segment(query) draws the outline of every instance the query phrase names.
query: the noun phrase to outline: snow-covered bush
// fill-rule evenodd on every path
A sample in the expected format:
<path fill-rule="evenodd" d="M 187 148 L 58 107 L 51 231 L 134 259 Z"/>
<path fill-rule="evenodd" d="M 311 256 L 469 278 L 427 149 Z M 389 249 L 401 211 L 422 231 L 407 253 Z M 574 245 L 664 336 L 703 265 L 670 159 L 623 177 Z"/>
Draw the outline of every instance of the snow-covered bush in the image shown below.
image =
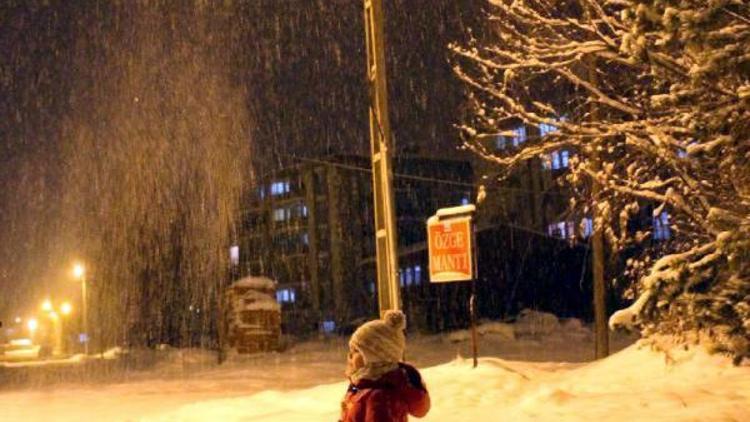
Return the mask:
<path fill-rule="evenodd" d="M 647 334 L 655 332 L 673 334 L 698 333 L 739 360 L 750 355 L 750 107 L 750 8 L 741 0 L 493 0 L 488 3 L 487 28 L 466 45 L 452 45 L 456 73 L 469 87 L 470 114 L 461 125 L 465 147 L 503 168 L 505 176 L 527 161 L 547 158 L 564 150 L 570 155 L 564 179 L 573 193 L 572 208 L 581 214 L 594 216 L 594 226 L 603 236 L 612 254 L 629 251 L 628 269 L 617 281 L 632 284 L 635 301 L 631 306 L 612 315 L 610 327 L 637 325 Z M 511 142 L 514 148 L 492 148 L 487 141 L 502 135 L 511 140 L 519 123 L 530 130 L 524 142 Z M 646 213 L 654 213 L 654 226 L 636 224 Z M 658 230 L 668 226 L 669 236 Z"/>
<path fill-rule="evenodd" d="M 560 329 L 559 319 L 554 314 L 532 310 L 533 309 L 525 309 L 520 312 L 518 319 L 514 325 L 515 333 L 518 336 L 529 336 L 548 335 Z"/>
<path fill-rule="evenodd" d="M 494 336 L 508 340 L 515 340 L 515 334 L 514 325 L 506 323 L 487 320 L 488 321 L 482 321 L 477 329 L 479 334 L 483 336 Z"/>

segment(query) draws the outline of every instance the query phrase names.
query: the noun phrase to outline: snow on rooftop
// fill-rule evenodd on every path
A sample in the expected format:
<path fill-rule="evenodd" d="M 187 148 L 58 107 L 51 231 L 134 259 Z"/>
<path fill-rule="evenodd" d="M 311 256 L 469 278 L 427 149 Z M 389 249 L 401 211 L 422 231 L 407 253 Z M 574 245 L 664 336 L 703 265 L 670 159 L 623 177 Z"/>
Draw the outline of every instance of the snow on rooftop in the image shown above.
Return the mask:
<path fill-rule="evenodd" d="M 277 285 L 275 281 L 267 277 L 259 276 L 249 276 L 233 282 L 233 286 L 242 287 L 247 287 L 255 289 L 275 289 Z"/>

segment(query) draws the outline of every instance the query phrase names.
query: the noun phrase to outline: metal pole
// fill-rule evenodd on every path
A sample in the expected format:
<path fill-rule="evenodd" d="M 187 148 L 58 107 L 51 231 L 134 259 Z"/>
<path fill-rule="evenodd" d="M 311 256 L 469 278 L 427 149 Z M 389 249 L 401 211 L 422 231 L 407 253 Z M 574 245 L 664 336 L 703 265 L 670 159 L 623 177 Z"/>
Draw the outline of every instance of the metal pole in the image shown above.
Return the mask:
<path fill-rule="evenodd" d="M 401 305 L 397 273 L 398 269 L 396 224 L 394 205 L 395 201 L 392 186 L 392 171 L 391 156 L 392 142 L 388 114 L 385 63 L 385 45 L 384 41 L 382 0 L 364 0 L 364 11 L 367 59 L 367 71 L 370 99 L 369 115 L 373 179 L 373 188 L 375 219 L 376 253 L 379 309 L 381 314 L 390 309 L 400 309 Z"/>
<path fill-rule="evenodd" d="M 593 290 L 595 353 L 597 359 L 604 358 L 609 355 L 609 331 L 607 323 L 607 314 L 606 297 L 607 287 L 604 281 L 604 249 L 603 234 L 601 229 L 597 229 L 596 224 L 592 237 L 592 258 Z M 592 55 L 585 62 L 586 78 L 593 87 L 598 87 L 598 78 L 596 70 L 596 56 Z M 597 203 L 601 187 L 596 179 L 592 177 L 592 190 L 593 206 L 592 218 L 595 222 L 599 213 Z M 597 149 L 593 148 L 590 159 L 592 173 L 596 174 L 601 168 L 601 158 Z M 592 101 L 590 107 L 590 120 L 595 122 L 599 117 L 598 108 L 596 102 Z M 590 23 L 593 15 L 589 6 L 584 5 L 584 17 Z"/>
<path fill-rule="evenodd" d="M 87 293 L 86 278 L 85 273 L 82 277 L 82 313 L 84 328 L 85 338 L 84 347 L 84 351 L 87 356 L 89 353 L 89 344 L 90 338 L 88 326 L 87 307 Z"/>
<path fill-rule="evenodd" d="M 609 356 L 609 331 L 607 323 L 607 316 L 606 295 L 607 289 L 604 279 L 604 247 L 602 230 L 595 227 L 592 237 L 593 300 L 595 325 L 595 357 L 599 359 Z M 598 181 L 594 179 L 592 183 L 592 196 L 594 203 L 592 217 L 595 222 L 599 213 L 597 205 L 598 198 L 601 188 Z M 593 86 L 598 86 L 595 58 L 591 58 L 587 63 L 588 79 Z M 600 156 L 595 147 L 590 158 L 592 171 L 595 175 L 601 168 Z M 591 119 L 595 121 L 598 117 L 598 110 L 596 104 L 592 102 L 591 109 Z"/>
<path fill-rule="evenodd" d="M 597 231 L 593 233 L 592 243 L 593 255 L 592 261 L 594 284 L 595 335 L 595 354 L 596 358 L 603 358 L 609 356 L 609 333 L 607 325 L 606 298 L 606 286 L 604 281 L 603 246 L 603 241 L 601 231 Z"/>
<path fill-rule="evenodd" d="M 476 326 L 476 281 L 478 277 L 477 254 L 476 223 L 473 217 L 471 221 L 472 227 L 472 263 L 473 277 L 471 283 L 471 293 L 469 306 L 471 326 L 472 349 L 473 359 L 473 366 L 475 369 L 478 365 L 478 342 Z"/>
<path fill-rule="evenodd" d="M 471 289 L 472 289 L 469 306 L 470 307 L 471 329 L 472 346 L 473 362 L 473 366 L 475 369 L 478 365 L 478 343 L 476 325 L 476 279 L 471 280 Z"/>

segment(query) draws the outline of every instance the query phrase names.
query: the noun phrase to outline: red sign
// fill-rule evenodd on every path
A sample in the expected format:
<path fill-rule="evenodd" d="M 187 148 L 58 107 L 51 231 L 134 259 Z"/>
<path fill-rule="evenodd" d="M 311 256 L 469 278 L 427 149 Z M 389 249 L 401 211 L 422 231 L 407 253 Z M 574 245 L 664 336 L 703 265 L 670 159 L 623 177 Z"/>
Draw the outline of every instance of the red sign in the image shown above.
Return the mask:
<path fill-rule="evenodd" d="M 428 222 L 429 270 L 431 282 L 468 281 L 473 279 L 471 224 L 471 217 L 461 217 L 448 219 L 441 221 L 436 218 L 431 218 Z"/>

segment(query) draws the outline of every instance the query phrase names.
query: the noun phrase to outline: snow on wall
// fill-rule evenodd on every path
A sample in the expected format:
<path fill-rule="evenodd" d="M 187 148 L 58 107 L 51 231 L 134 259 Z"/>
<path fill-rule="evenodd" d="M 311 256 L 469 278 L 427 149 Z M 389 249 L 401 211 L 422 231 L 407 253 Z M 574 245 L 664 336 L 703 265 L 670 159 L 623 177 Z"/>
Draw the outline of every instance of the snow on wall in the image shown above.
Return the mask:
<path fill-rule="evenodd" d="M 275 290 L 277 285 L 275 281 L 269 278 L 260 276 L 249 276 L 236 281 L 232 285 L 232 287 L 246 287 L 259 290 Z"/>
<path fill-rule="evenodd" d="M 250 290 L 237 297 L 236 300 L 234 309 L 238 311 L 253 310 L 259 310 L 280 311 L 280 306 L 273 296 L 270 294 L 254 290 Z"/>

